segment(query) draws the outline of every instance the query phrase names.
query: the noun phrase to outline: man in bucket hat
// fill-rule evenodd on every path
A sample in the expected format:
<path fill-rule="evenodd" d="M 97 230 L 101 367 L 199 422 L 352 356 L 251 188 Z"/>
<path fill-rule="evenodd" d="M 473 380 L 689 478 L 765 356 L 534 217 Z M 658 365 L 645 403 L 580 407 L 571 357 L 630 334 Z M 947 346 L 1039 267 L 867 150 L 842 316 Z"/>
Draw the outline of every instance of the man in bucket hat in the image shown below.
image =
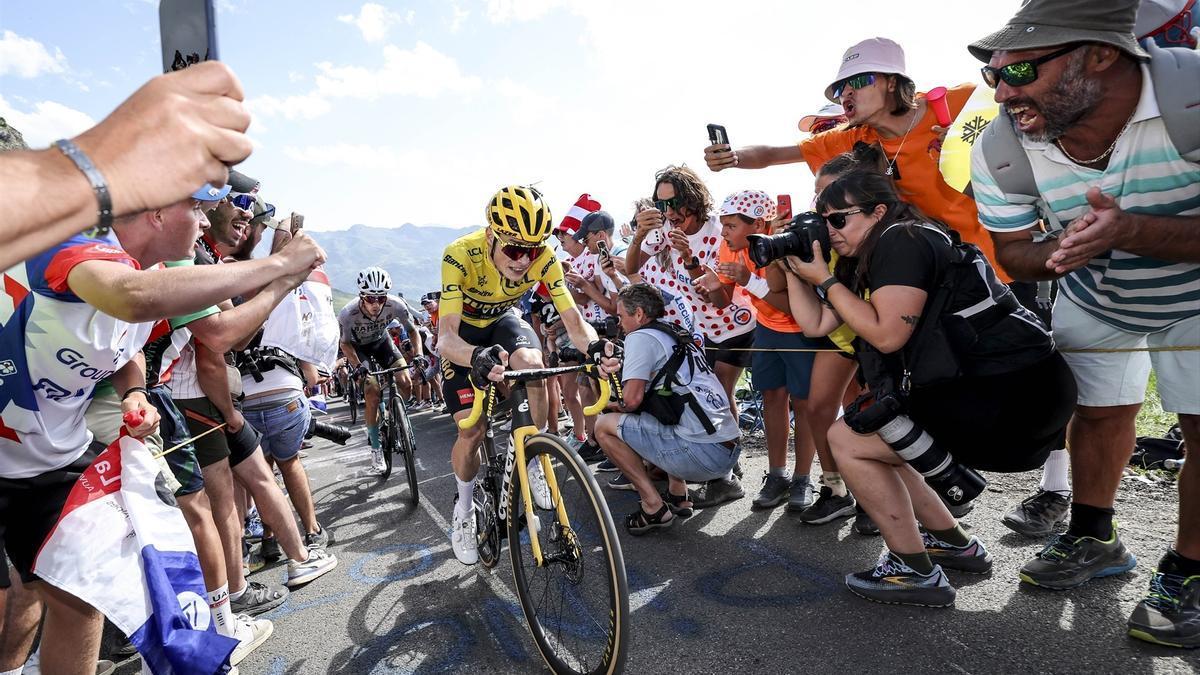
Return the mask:
<path fill-rule="evenodd" d="M 1004 111 L 972 151 L 972 181 L 982 223 L 993 233 L 998 260 L 1018 279 L 1061 279 L 1053 314 L 1054 336 L 1076 375 L 1080 394 L 1069 434 L 1074 491 L 1069 528 L 1020 570 L 1022 582 L 1060 590 L 1132 569 L 1137 563 L 1121 542 L 1113 521 L 1114 497 L 1134 444 L 1134 423 L 1153 367 L 1164 409 L 1177 413 L 1188 447 L 1200 448 L 1200 352 L 1169 349 L 1196 345 L 1200 327 L 1200 150 L 1180 148 L 1166 117 L 1191 108 L 1182 96 L 1196 97 L 1200 57 L 1189 52 L 1151 48 L 1156 64 L 1133 36 L 1138 0 L 1029 0 L 1002 29 L 970 45 L 971 54 L 988 63 L 982 74 Z M 1200 472 L 1193 466 L 1180 474 L 1179 536 L 1151 579 L 1150 592 L 1129 618 L 1130 635 L 1159 644 L 1200 647 Z M 1016 189 L 1010 170 L 1021 165 L 1036 187 L 1038 202 Z M 1040 221 L 1065 228 L 1050 239 L 1036 235 Z M 1175 67 L 1167 80 L 1154 75 L 1168 58 Z M 1107 353 L 1071 351 L 1096 347 L 1117 350 Z M 1190 81 L 1191 93 L 1172 92 Z"/>

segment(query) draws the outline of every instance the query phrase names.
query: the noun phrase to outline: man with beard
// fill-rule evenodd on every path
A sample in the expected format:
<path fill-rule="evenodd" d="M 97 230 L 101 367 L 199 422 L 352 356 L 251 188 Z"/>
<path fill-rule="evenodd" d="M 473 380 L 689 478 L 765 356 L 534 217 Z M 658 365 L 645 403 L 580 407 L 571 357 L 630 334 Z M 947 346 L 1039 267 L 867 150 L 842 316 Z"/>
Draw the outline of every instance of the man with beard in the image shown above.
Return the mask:
<path fill-rule="evenodd" d="M 1200 448 L 1200 352 L 1170 349 L 1196 346 L 1200 326 L 1200 153 L 1177 147 L 1167 116 L 1186 110 L 1200 80 L 1200 57 L 1184 50 L 1152 50 L 1154 59 L 1172 59 L 1177 67 L 1166 80 L 1151 77 L 1157 66 L 1132 36 L 1138 1 L 1031 0 L 999 31 L 969 46 L 971 53 L 987 64 L 982 73 L 1005 112 L 988 132 L 972 153 L 972 180 L 982 222 L 993 234 L 999 261 L 1018 279 L 1060 279 L 1060 293 L 1053 309 L 1054 336 L 1067 357 L 1079 386 L 1078 404 L 1069 432 L 1074 491 L 1069 528 L 1020 570 L 1023 582 L 1059 590 L 1132 569 L 1137 562 L 1121 543 L 1113 522 L 1115 494 L 1134 445 L 1135 421 L 1152 368 L 1164 409 L 1177 413 L 1187 446 Z M 1172 646 L 1200 647 L 1200 472 L 1190 465 L 1179 476 L 1180 504 L 1178 537 L 1152 577 L 1149 593 L 1129 618 L 1130 636 Z M 1005 187 L 1016 160 L 996 161 L 1004 152 L 1026 162 L 1043 207 Z M 1050 239 L 1039 236 L 1038 219 L 1066 227 Z M 1069 353 L 1080 348 L 1111 349 L 1109 353 Z M 1190 94 L 1171 90 L 1176 86 L 1191 86 Z M 1013 138 L 1002 144 L 1003 131 Z"/>

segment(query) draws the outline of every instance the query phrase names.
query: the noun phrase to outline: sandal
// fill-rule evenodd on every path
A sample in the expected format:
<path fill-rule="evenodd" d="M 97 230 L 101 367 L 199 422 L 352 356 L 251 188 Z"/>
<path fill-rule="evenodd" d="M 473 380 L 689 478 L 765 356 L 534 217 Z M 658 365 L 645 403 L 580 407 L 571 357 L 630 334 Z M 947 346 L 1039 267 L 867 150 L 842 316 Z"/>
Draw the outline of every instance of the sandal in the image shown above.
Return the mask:
<path fill-rule="evenodd" d="M 674 495 L 668 492 L 661 493 L 664 501 L 669 507 L 673 514 L 682 518 L 688 518 L 692 516 L 694 512 L 693 505 L 687 494 L 683 495 Z"/>
<path fill-rule="evenodd" d="M 625 520 L 625 527 L 632 536 L 640 536 L 656 529 L 665 529 L 672 526 L 676 518 L 666 503 L 655 513 L 649 514 L 642 509 L 639 501 L 639 508 L 634 512 L 628 515 Z"/>

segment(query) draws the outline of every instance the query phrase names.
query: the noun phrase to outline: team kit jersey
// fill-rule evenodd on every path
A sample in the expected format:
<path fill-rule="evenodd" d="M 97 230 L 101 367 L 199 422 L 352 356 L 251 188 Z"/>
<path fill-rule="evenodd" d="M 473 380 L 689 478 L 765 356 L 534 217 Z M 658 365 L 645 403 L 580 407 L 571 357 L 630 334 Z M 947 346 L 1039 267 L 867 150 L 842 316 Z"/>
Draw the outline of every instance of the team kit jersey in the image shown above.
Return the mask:
<path fill-rule="evenodd" d="M 346 304 L 338 314 L 338 321 L 343 342 L 361 346 L 376 343 L 388 336 L 387 327 L 393 320 L 398 320 L 403 326 L 413 322 L 407 304 L 401 298 L 389 294 L 382 308 L 375 317 L 369 317 L 362 310 L 360 299 L 355 299 Z"/>
<path fill-rule="evenodd" d="M 77 264 L 94 260 L 114 261 L 140 270 L 138 262 L 122 249 L 114 237 L 99 239 L 78 235 L 4 272 L 4 297 L 0 299 L 0 477 L 15 479 L 32 477 L 67 466 L 84 454 L 93 439 L 83 419 L 97 383 L 112 375 L 134 357 L 151 338 L 156 325 L 164 322 L 130 323 L 108 315 L 81 300 L 67 285 L 67 277 Z"/>
<path fill-rule="evenodd" d="M 731 303 L 723 307 L 716 307 L 708 302 L 694 283 L 684 266 L 687 262 L 673 249 L 668 252 L 671 264 L 668 268 L 660 266 L 663 284 L 654 284 L 666 293 L 682 296 L 694 318 L 694 331 L 717 343 L 746 334 L 754 329 L 756 325 L 754 309 L 744 288 L 738 287 L 733 294 Z M 690 248 L 702 267 L 711 267 L 717 264 L 719 256 L 721 226 L 717 217 L 712 215 L 696 233 L 687 236 Z M 642 244 L 642 251 L 648 255 L 655 256 L 669 248 L 669 239 L 666 234 L 672 227 L 668 223 L 660 231 L 650 234 Z M 667 319 L 673 321 L 672 308 L 667 306 Z"/>
<path fill-rule="evenodd" d="M 452 241 L 444 251 L 442 267 L 442 291 L 438 311 L 443 315 L 460 314 L 464 323 L 478 327 L 486 327 L 518 304 L 524 294 L 539 282 L 544 282 L 554 304 L 561 314 L 576 305 L 566 287 L 562 268 L 553 250 L 547 246 L 530 266 L 522 279 L 514 282 L 502 276 L 490 259 L 486 228 Z"/>

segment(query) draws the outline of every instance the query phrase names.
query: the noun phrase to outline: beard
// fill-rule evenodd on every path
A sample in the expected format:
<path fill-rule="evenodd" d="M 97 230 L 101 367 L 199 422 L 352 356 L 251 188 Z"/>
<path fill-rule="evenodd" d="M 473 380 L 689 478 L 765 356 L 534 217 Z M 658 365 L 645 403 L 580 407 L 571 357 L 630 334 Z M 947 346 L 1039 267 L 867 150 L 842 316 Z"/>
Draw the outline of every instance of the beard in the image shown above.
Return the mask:
<path fill-rule="evenodd" d="M 1043 119 L 1043 129 L 1035 133 L 1018 132 L 1035 142 L 1052 142 L 1059 138 L 1101 100 L 1103 92 L 1100 82 L 1085 75 L 1084 68 L 1087 50 L 1069 55 L 1067 67 L 1053 87 L 1038 100 L 1030 98 L 1020 98 L 1007 102 L 1006 106 L 1015 107 L 1025 105 L 1037 108 Z"/>

